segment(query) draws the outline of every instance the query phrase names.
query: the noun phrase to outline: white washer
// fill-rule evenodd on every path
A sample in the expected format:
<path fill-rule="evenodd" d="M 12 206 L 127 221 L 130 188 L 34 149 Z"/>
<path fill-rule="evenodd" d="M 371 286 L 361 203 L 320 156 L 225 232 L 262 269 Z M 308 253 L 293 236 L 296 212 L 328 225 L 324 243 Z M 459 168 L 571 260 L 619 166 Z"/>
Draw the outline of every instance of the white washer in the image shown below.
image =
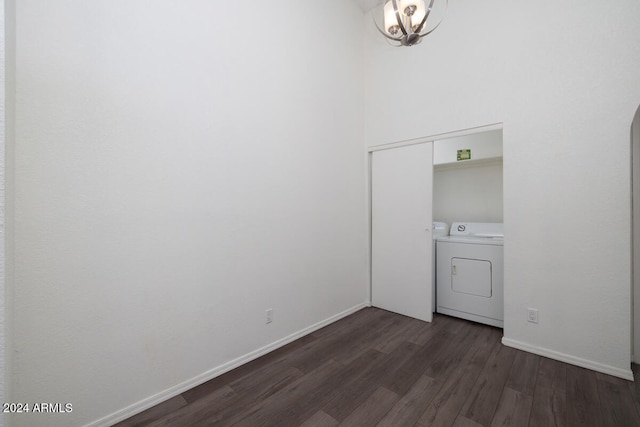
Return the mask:
<path fill-rule="evenodd" d="M 502 223 L 468 223 L 456 222 L 452 224 L 449 236 L 437 238 L 436 286 L 437 290 L 437 312 L 503 328 L 503 246 L 504 238 Z"/>

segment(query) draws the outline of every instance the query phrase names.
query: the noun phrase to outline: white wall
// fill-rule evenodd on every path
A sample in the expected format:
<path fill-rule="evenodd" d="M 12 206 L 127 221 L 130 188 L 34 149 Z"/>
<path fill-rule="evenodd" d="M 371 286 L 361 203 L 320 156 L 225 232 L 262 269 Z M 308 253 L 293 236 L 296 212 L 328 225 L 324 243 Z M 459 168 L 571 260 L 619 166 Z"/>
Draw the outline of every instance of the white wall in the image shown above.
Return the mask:
<path fill-rule="evenodd" d="M 16 3 L 17 53 L 15 165 L 15 260 L 12 394 L 11 401 L 73 403 L 72 414 L 15 417 L 12 425 L 81 425 L 101 419 L 105 424 L 203 380 L 242 357 L 332 317 L 361 306 L 367 298 L 365 163 L 362 136 L 362 13 L 354 3 L 341 1 L 245 2 L 250 14 L 209 1 L 20 0 Z M 265 312 L 273 307 L 274 323 L 265 326 Z"/>
<path fill-rule="evenodd" d="M 438 166 L 434 167 L 433 188 L 433 215 L 434 221 L 444 221 L 450 225 L 454 222 L 503 222 L 503 178 L 502 161 L 498 160 L 480 161 L 448 166 Z"/>
<path fill-rule="evenodd" d="M 5 240 L 3 245 L 4 255 L 4 288 L 2 294 L 4 298 L 4 312 L 2 317 L 4 322 L 3 349 L 3 385 L 4 401 L 10 401 L 11 397 L 12 369 L 13 354 L 12 350 L 13 330 L 13 260 L 14 256 L 13 245 L 13 229 L 14 217 L 13 213 L 14 187 L 14 164 L 13 160 L 14 146 L 12 142 L 15 136 L 15 23 L 14 15 L 15 1 L 2 1 L 4 29 L 3 34 L 4 59 L 3 63 L 4 77 L 3 87 L 4 117 L 3 141 L 4 145 L 4 173 L 3 178 L 5 183 L 4 204 L 4 236 Z M 0 425 L 9 425 L 6 419 L 6 414 L 2 415 Z"/>
<path fill-rule="evenodd" d="M 603 7 L 601 2 L 572 0 L 529 3 L 500 0 L 483 1 L 459 0 L 450 2 L 448 13 L 439 29 L 415 47 L 400 50 L 388 46 L 365 16 L 365 141 L 369 146 L 428 136 L 488 124 L 503 123 L 505 258 L 505 343 L 622 376 L 630 377 L 630 219 L 629 126 L 640 100 L 640 25 L 640 2 L 624 0 Z M 527 323 L 526 308 L 539 308 L 540 324 Z"/>
<path fill-rule="evenodd" d="M 5 277 L 6 271 L 5 267 L 6 263 L 5 250 L 5 230 L 6 226 L 5 215 L 5 145 L 7 129 L 6 121 L 5 82 L 5 21 L 4 0 L 0 0 L 0 402 L 7 402 L 5 385 L 7 377 L 6 372 L 7 364 L 5 356 L 6 350 L 6 344 L 5 337 L 7 329 L 5 301 Z M 4 427 L 4 415 L 0 414 L 0 427 Z"/>

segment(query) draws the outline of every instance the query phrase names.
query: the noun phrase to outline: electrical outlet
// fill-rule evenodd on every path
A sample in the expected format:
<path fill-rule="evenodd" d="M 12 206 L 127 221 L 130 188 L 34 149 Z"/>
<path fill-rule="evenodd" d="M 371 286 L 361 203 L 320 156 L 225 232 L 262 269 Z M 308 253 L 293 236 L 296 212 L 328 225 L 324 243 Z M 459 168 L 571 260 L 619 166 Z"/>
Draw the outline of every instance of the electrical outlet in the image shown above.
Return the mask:
<path fill-rule="evenodd" d="M 528 321 L 532 323 L 538 323 L 538 309 L 528 308 Z"/>
<path fill-rule="evenodd" d="M 265 323 L 267 324 L 272 323 L 273 319 L 273 308 L 272 310 L 271 308 L 266 310 L 266 319 Z"/>

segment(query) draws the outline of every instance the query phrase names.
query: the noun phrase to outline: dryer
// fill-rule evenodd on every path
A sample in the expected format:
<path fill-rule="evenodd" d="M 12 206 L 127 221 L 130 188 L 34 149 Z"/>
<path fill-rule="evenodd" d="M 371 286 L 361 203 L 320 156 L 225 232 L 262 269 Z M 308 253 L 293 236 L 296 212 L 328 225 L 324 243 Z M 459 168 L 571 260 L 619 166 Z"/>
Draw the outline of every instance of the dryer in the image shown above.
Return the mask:
<path fill-rule="evenodd" d="M 473 223 L 453 222 L 448 236 L 438 238 L 436 248 L 437 253 L 436 262 L 437 312 L 503 328 L 503 248 L 504 236 L 502 223 Z"/>

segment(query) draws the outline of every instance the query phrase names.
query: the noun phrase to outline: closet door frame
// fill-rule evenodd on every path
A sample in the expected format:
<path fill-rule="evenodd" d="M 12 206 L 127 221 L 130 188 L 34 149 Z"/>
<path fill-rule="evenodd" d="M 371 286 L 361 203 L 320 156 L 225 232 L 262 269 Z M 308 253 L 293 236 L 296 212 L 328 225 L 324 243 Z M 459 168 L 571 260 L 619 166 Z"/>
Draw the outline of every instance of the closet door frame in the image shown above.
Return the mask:
<path fill-rule="evenodd" d="M 366 152 L 368 163 L 367 176 L 368 210 L 368 217 L 367 219 L 369 231 L 368 245 L 369 251 L 368 261 L 369 265 L 368 274 L 369 272 L 369 280 L 368 305 L 372 307 L 373 269 L 373 247 L 372 194 L 372 183 L 373 179 L 372 172 L 372 163 L 373 154 L 378 151 L 425 143 L 432 143 L 437 140 L 453 138 L 484 132 L 503 129 L 503 123 L 495 123 L 482 126 L 469 128 L 412 139 L 371 146 L 367 148 Z M 430 278 L 431 288 L 429 292 L 433 294 L 432 290 L 435 285 Z M 428 236 L 430 242 L 432 242 L 432 229 Z M 430 229 L 433 224 L 429 224 Z M 431 260 L 426 261 L 431 263 Z M 428 311 L 431 312 L 431 307 Z"/>

